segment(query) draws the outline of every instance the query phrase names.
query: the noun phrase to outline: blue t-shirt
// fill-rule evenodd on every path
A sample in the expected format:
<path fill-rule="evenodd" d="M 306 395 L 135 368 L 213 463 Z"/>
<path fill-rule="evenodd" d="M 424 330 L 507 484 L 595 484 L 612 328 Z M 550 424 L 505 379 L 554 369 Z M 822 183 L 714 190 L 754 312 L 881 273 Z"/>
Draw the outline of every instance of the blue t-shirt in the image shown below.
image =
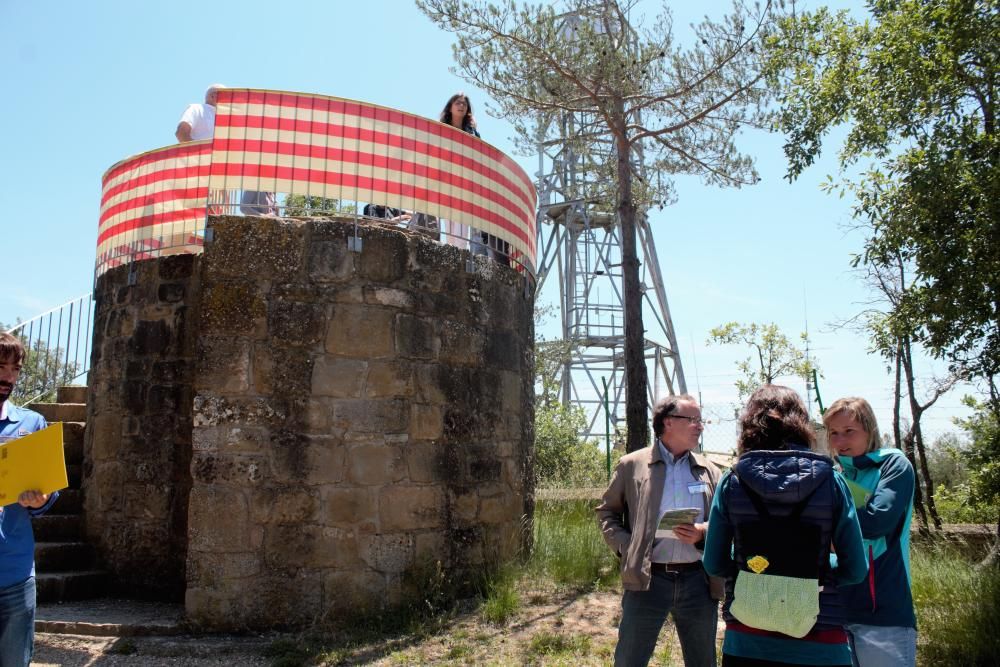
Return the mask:
<path fill-rule="evenodd" d="M 58 496 L 58 492 L 51 494 L 44 507 L 36 509 L 24 508 L 16 502 L 0 507 L 0 590 L 23 582 L 34 574 L 34 549 L 35 543 L 30 519 L 34 516 L 39 516 L 50 508 Z M 6 417 L 0 420 L 0 440 L 16 439 L 45 428 L 47 424 L 44 418 L 36 412 L 14 406 L 8 401 L 6 405 Z"/>

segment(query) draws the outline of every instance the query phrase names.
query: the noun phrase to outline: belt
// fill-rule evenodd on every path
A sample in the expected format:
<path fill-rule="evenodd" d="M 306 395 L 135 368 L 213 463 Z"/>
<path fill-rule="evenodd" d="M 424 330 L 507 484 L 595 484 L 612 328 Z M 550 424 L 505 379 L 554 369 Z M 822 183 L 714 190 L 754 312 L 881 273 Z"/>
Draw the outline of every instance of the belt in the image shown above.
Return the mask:
<path fill-rule="evenodd" d="M 665 563 L 651 562 L 651 572 L 670 572 L 674 573 L 694 571 L 702 569 L 702 562 L 698 561 L 682 563 Z"/>

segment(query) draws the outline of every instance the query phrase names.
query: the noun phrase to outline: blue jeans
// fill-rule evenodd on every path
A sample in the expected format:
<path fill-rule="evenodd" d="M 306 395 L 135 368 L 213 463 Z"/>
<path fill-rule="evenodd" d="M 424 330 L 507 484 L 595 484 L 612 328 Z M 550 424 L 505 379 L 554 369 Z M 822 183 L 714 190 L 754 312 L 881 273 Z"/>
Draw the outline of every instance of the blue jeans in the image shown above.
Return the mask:
<path fill-rule="evenodd" d="M 33 653 L 33 638 L 36 598 L 34 577 L 29 577 L 26 581 L 0 590 L 0 667 L 28 667 Z"/>
<path fill-rule="evenodd" d="M 909 627 L 895 627 L 854 624 L 849 624 L 844 627 L 848 633 L 854 667 L 915 667 L 917 629 Z"/>
<path fill-rule="evenodd" d="M 648 664 L 655 649 L 658 636 L 669 612 L 673 616 L 686 667 L 714 667 L 716 663 L 716 640 L 718 616 L 718 602 L 711 598 L 707 577 L 702 568 L 677 573 L 654 571 L 648 591 L 625 591 L 622 602 L 622 617 L 619 627 L 619 637 L 615 652 L 615 667 L 643 667 Z"/>

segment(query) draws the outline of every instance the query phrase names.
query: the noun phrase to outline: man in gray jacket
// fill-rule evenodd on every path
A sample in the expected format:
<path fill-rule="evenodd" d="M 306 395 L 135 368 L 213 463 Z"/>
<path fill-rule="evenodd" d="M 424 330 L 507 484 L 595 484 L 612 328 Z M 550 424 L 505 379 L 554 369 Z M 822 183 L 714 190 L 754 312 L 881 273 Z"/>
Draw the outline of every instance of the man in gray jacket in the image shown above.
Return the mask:
<path fill-rule="evenodd" d="M 652 446 L 626 455 L 620 460 L 596 511 L 604 539 L 621 559 L 621 574 L 624 591 L 615 666 L 647 666 L 668 612 L 676 625 L 686 667 L 715 667 L 718 602 L 723 596 L 723 581 L 709 578 L 702 566 L 701 557 L 711 504 L 720 476 L 718 468 L 705 457 L 695 452 L 703 427 L 700 408 L 693 396 L 681 395 L 663 398 L 654 406 L 652 425 L 656 440 Z M 672 519 L 681 513 L 675 510 L 688 510 L 688 520 L 676 526 Z"/>

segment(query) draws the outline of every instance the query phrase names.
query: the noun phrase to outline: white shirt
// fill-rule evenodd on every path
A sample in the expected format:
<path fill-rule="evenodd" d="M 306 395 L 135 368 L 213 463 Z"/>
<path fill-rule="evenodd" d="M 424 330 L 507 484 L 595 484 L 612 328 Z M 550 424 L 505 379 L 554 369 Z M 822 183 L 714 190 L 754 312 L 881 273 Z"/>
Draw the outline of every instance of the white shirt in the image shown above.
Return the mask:
<path fill-rule="evenodd" d="M 179 122 L 187 122 L 191 127 L 191 138 L 195 141 L 213 138 L 216 112 L 216 107 L 205 104 L 191 104 L 185 110 Z"/>

